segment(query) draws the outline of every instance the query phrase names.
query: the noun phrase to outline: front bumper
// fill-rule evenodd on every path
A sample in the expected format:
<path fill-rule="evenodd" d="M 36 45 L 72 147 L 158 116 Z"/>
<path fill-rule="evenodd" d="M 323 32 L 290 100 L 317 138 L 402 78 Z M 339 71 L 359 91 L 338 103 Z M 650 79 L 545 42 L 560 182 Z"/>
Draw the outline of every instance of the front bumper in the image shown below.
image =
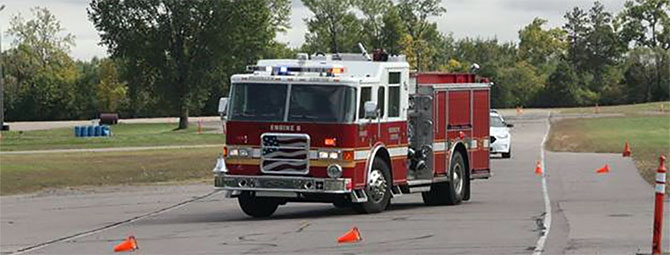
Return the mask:
<path fill-rule="evenodd" d="M 352 192 L 352 183 L 350 178 L 339 178 L 335 179 L 331 178 L 294 177 L 284 176 L 257 176 L 235 175 L 224 175 L 215 175 L 215 188 L 231 191 L 262 191 L 285 192 L 312 193 L 346 194 Z"/>
<path fill-rule="evenodd" d="M 509 138 L 505 138 L 507 139 L 496 139 L 495 142 L 491 143 L 490 148 L 490 152 L 493 153 L 509 153 L 510 149 L 510 143 L 511 139 Z"/>

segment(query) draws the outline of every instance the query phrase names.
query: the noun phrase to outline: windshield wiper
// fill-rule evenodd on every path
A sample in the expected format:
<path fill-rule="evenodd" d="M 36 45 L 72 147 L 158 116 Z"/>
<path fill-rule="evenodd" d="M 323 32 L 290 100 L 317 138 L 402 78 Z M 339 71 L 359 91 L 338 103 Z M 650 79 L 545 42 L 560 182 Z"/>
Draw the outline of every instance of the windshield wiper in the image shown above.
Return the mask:
<path fill-rule="evenodd" d="M 308 115 L 291 115 L 292 120 L 294 118 L 295 118 L 311 120 L 315 120 L 319 118 L 318 116 Z"/>

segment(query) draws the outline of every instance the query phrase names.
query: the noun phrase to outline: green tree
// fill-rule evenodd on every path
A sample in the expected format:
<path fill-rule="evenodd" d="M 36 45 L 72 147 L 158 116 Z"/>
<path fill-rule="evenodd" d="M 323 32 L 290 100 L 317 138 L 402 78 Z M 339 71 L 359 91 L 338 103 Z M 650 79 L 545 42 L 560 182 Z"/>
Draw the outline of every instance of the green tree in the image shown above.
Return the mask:
<path fill-rule="evenodd" d="M 505 87 L 507 91 L 511 92 L 507 97 L 508 101 L 504 103 L 509 107 L 516 106 L 528 106 L 533 104 L 535 99 L 543 88 L 543 79 L 537 75 L 535 67 L 525 61 L 521 61 L 512 66 L 506 67 L 500 69 L 497 81 L 495 86 Z"/>
<path fill-rule="evenodd" d="M 118 68 L 114 62 L 109 59 L 104 59 L 100 65 L 99 70 L 99 82 L 96 93 L 98 102 L 98 110 L 101 112 L 116 112 L 120 103 L 126 98 L 127 88 L 124 82 L 119 81 L 119 75 Z"/>
<path fill-rule="evenodd" d="M 599 2 L 595 2 L 593 6 L 589 11 L 589 19 L 590 29 L 585 39 L 587 52 L 585 70 L 590 72 L 594 77 L 588 89 L 600 93 L 605 84 L 603 75 L 607 72 L 607 70 L 618 63 L 625 48 L 625 46 L 615 32 L 612 22 L 612 15 L 604 10 L 604 6 Z"/>
<path fill-rule="evenodd" d="M 25 20 L 19 13 L 11 19 L 7 34 L 14 38 L 11 49 L 6 52 L 3 58 L 6 76 L 5 92 L 7 96 L 7 120 L 41 120 L 68 119 L 74 115 L 74 86 L 78 77 L 78 73 L 73 61 L 68 55 L 70 47 L 74 46 L 74 38 L 71 34 L 66 33 L 55 16 L 45 8 L 31 8 L 34 19 Z"/>
<path fill-rule="evenodd" d="M 437 27 L 435 23 L 428 20 L 430 17 L 439 16 L 446 12 L 445 8 L 440 6 L 441 0 L 401 0 L 398 5 L 400 16 L 403 21 L 407 35 L 402 38 L 402 45 L 404 45 L 403 53 L 407 55 L 411 66 L 419 71 L 427 69 L 430 62 L 436 52 L 435 46 L 439 41 L 439 32 L 437 32 Z"/>
<path fill-rule="evenodd" d="M 382 18 L 382 28 L 380 32 L 380 47 L 384 49 L 391 54 L 400 54 L 402 50 L 401 41 L 406 32 L 402 19 L 400 15 L 400 9 L 396 6 L 390 6 L 384 14 Z"/>
<path fill-rule="evenodd" d="M 628 42 L 632 41 L 640 46 L 655 47 L 660 45 L 662 40 L 667 40 L 666 36 L 661 36 L 668 28 L 663 25 L 668 23 L 670 12 L 670 0 L 636 0 L 632 1 L 626 1 L 622 12 L 618 16 L 621 27 L 620 33 L 622 38 Z M 670 43 L 666 41 L 662 44 Z"/>
<path fill-rule="evenodd" d="M 655 84 L 655 88 L 646 88 L 645 101 L 658 100 L 658 98 L 669 98 L 665 93 L 656 97 L 654 91 L 662 92 L 666 90 L 670 77 L 666 76 L 668 62 L 664 57 L 670 49 L 670 0 L 636 0 L 634 1 L 627 1 L 624 6 L 624 10 L 618 15 L 618 21 L 621 25 L 620 35 L 623 41 L 627 43 L 632 42 L 637 46 L 649 47 L 653 56 L 654 74 L 653 79 L 650 83 Z M 627 72 L 627 75 L 641 74 L 643 71 L 634 71 L 632 72 Z M 639 80 L 644 78 L 642 77 L 634 78 L 628 80 Z M 632 68 L 643 69 L 642 67 L 634 67 Z"/>
<path fill-rule="evenodd" d="M 92 119 L 97 117 L 98 110 L 96 94 L 96 87 L 99 82 L 99 74 L 100 60 L 95 57 L 88 61 L 76 61 L 75 63 L 79 76 L 75 85 L 75 97 L 74 101 L 77 102 L 75 105 L 76 118 L 81 119 Z"/>
<path fill-rule="evenodd" d="M 357 43 L 359 42 L 362 29 L 361 24 L 353 12 L 353 0 L 302 0 L 304 5 L 315 15 L 311 18 L 305 19 L 309 33 L 305 35 L 305 45 L 303 45 L 303 49 L 309 52 L 315 52 L 327 50 L 332 53 L 358 51 Z"/>
<path fill-rule="evenodd" d="M 543 106 L 557 107 L 568 106 L 575 106 L 580 102 L 577 84 L 578 84 L 578 77 L 570 64 L 565 61 L 560 61 L 555 70 L 549 77 L 546 86 L 542 95 L 540 105 Z"/>
<path fill-rule="evenodd" d="M 589 31 L 588 24 L 587 13 L 578 7 L 574 7 L 571 11 L 567 12 L 564 16 L 566 23 L 563 28 L 567 33 L 568 47 L 567 54 L 567 58 L 572 65 L 572 68 L 576 70 L 586 68 L 587 46 L 586 38 Z"/>
<path fill-rule="evenodd" d="M 141 68 L 144 80 L 140 83 L 133 82 L 129 89 L 131 98 L 137 98 L 141 91 L 155 91 L 159 100 L 180 118 L 178 129 L 188 128 L 188 116 L 191 111 L 196 111 L 202 107 L 212 88 L 224 86 L 229 73 L 238 71 L 261 56 L 272 41 L 277 31 L 285 28 L 285 10 L 286 1 L 239 0 L 233 1 L 204 0 L 200 1 L 161 0 L 150 1 L 93 0 L 88 11 L 90 19 L 100 33 L 102 44 L 106 46 L 114 59 L 121 59 L 135 68 Z M 150 89 L 139 90 L 132 87 L 137 86 L 150 86 Z"/>
<path fill-rule="evenodd" d="M 361 11 L 364 17 L 362 20 L 362 32 L 365 38 L 364 42 L 366 47 L 377 48 L 384 48 L 383 30 L 385 27 L 384 18 L 387 12 L 393 7 L 393 3 L 389 0 L 354 0 L 353 4 Z"/>
<path fill-rule="evenodd" d="M 542 28 L 548 21 L 540 18 L 535 18 L 531 23 L 523 28 L 519 32 L 519 37 L 520 41 L 519 46 L 519 54 L 520 58 L 527 61 L 531 64 L 537 67 L 542 67 L 547 64 L 550 60 L 554 59 L 563 55 L 563 52 L 567 47 L 565 39 L 565 31 L 559 28 L 554 28 L 546 30 Z"/>

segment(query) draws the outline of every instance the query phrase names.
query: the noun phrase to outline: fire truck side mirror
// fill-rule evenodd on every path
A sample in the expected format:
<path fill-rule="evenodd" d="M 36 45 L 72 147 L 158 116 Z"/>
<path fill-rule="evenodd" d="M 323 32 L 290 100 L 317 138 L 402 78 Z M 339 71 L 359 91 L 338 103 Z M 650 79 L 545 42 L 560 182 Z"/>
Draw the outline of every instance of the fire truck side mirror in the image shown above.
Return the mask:
<path fill-rule="evenodd" d="M 228 99 L 227 97 L 223 97 L 219 99 L 218 111 L 222 119 L 226 116 Z"/>
<path fill-rule="evenodd" d="M 367 119 L 373 119 L 377 117 L 378 111 L 376 102 L 370 101 L 368 101 L 364 103 L 365 116 L 363 116 Z"/>

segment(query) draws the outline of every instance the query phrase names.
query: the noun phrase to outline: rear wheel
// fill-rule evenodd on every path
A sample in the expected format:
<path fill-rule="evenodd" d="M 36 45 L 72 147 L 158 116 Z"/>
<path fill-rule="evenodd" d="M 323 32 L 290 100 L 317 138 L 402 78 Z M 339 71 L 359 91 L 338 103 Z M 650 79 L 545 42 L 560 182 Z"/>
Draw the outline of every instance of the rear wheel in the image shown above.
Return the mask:
<path fill-rule="evenodd" d="M 390 187 L 391 185 L 390 170 L 387 164 L 379 158 L 375 158 L 373 162 L 372 168 L 368 176 L 368 182 L 364 191 L 368 198 L 367 202 L 354 204 L 353 208 L 360 213 L 377 213 L 383 211 L 388 205 L 390 201 L 391 195 Z"/>
<path fill-rule="evenodd" d="M 466 172 L 464 159 L 460 152 L 455 152 L 451 161 L 449 181 L 448 182 L 436 183 L 431 186 L 431 190 L 428 192 L 423 192 L 422 195 L 423 200 L 426 205 L 453 205 L 460 204 L 463 200 L 469 184 L 469 177 Z"/>
<path fill-rule="evenodd" d="M 244 213 L 250 216 L 258 218 L 263 218 L 271 216 L 275 212 L 279 205 L 281 201 L 275 198 L 261 197 L 255 197 L 252 193 L 248 191 L 243 191 L 238 198 L 239 204 Z"/>

